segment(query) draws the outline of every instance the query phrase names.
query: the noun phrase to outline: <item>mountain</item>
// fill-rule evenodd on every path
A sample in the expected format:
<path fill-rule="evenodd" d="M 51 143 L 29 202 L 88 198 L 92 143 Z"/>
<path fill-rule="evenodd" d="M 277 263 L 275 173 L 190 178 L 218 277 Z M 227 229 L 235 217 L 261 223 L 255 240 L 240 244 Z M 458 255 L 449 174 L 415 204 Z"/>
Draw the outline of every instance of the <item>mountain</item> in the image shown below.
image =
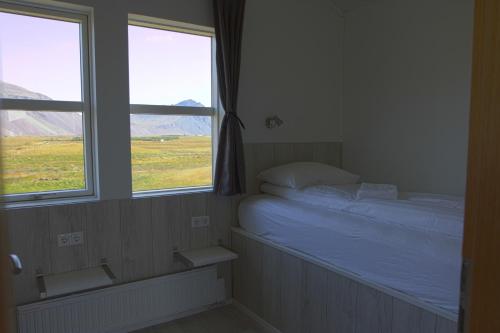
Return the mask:
<path fill-rule="evenodd" d="M 51 98 L 45 95 L 31 91 L 22 87 L 12 84 L 0 81 L 0 98 L 24 99 L 52 100 Z"/>
<path fill-rule="evenodd" d="M 70 113 L 54 112 L 45 112 L 19 111 L 4 111 L 0 112 L 1 134 L 4 136 L 82 136 L 82 121 L 81 113 L 75 112 Z M 22 87 L 8 83 L 0 81 L 0 98 L 25 99 L 50 100 L 52 99 L 45 95 L 31 91 Z"/>
<path fill-rule="evenodd" d="M 82 136 L 82 118 L 80 112 L 47 112 L 19 111 L 4 111 L 0 112 L 1 136 Z M 165 135 L 211 135 L 211 121 L 210 117 L 169 115 L 169 116 L 137 114 L 138 115 L 131 115 L 131 134 L 133 137 L 142 136 Z M 51 100 L 48 96 L 8 83 L 0 81 L 0 98 Z M 176 106 L 204 107 L 201 103 L 190 99 L 179 102 Z"/>
<path fill-rule="evenodd" d="M 211 134 L 211 117 L 193 116 L 186 116 L 170 115 L 166 116 L 156 115 L 132 114 L 131 117 L 131 133 L 132 137 L 150 136 L 159 135 L 203 135 L 207 136 Z M 176 104 L 176 106 L 193 107 L 204 107 L 204 105 L 191 99 L 188 99 Z"/>
<path fill-rule="evenodd" d="M 175 106 L 195 107 L 204 107 L 204 105 L 191 99 L 188 99 L 176 104 Z"/>
<path fill-rule="evenodd" d="M 1 136 L 6 136 L 82 136 L 82 118 L 80 112 L 73 112 L 69 113 L 63 112 L 47 112 L 19 111 L 0 111 Z"/>
<path fill-rule="evenodd" d="M 168 115 L 170 116 L 136 114 L 138 115 L 131 115 L 131 133 L 132 137 L 150 136 L 159 135 L 203 135 L 207 136 L 211 134 L 211 117 L 188 116 Z"/>

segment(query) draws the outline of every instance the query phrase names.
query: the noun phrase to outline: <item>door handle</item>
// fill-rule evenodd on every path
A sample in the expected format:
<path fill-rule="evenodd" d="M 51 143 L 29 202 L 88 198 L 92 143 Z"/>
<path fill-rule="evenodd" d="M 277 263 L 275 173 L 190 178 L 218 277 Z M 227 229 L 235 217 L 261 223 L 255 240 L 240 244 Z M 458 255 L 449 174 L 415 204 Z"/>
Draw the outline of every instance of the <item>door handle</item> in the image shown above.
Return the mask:
<path fill-rule="evenodd" d="M 15 275 L 19 275 L 22 271 L 22 263 L 19 257 L 15 254 L 10 254 L 9 257 L 11 264 L 12 268 L 11 269 L 13 274 Z"/>

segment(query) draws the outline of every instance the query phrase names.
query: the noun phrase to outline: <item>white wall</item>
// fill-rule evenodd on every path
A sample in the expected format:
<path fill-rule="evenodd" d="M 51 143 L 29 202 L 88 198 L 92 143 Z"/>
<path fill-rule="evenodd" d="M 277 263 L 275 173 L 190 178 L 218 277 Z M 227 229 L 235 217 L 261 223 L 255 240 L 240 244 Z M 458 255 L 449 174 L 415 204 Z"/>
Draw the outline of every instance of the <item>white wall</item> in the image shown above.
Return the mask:
<path fill-rule="evenodd" d="M 246 142 L 294 142 L 337 141 L 341 139 L 342 73 L 342 45 L 343 21 L 330 0 L 248 0 L 244 28 L 239 106 L 241 116 L 248 128 L 244 133 Z M 82 6 L 92 12 L 94 31 L 95 85 L 96 97 L 93 117 L 96 125 L 93 133 L 98 143 L 96 150 L 100 199 L 115 199 L 131 197 L 129 105 L 127 19 L 129 13 L 173 20 L 206 26 L 213 26 L 212 0 L 66 0 L 59 2 L 48 0 L 27 0 L 28 2 Z M 264 127 L 265 116 L 278 114 L 286 123 L 281 129 L 270 131 Z"/>
<path fill-rule="evenodd" d="M 295 142 L 340 141 L 342 133 L 342 48 L 343 20 L 330 0 L 248 0 L 245 15 L 240 83 L 239 106 L 239 113 L 247 128 L 243 133 L 245 142 Z M 264 125 L 265 117 L 277 114 L 285 123 L 280 129 L 269 130 Z"/>
<path fill-rule="evenodd" d="M 346 16 L 345 50 L 344 113 L 344 167 L 360 174 L 368 181 L 397 183 L 402 190 L 427 191 L 442 193 L 464 194 L 465 182 L 470 81 L 473 0 L 391 0 L 383 4 L 357 9 Z"/>
<path fill-rule="evenodd" d="M 100 199 L 118 199 L 131 197 L 130 129 L 129 105 L 128 64 L 128 14 L 136 14 L 185 22 L 206 26 L 213 26 L 213 19 L 211 2 L 207 0 L 105 0 L 67 0 L 60 2 L 45 0 L 27 0 L 31 2 L 59 6 L 71 7 L 91 13 L 93 31 L 92 36 L 94 43 L 94 63 L 95 101 L 92 115 L 94 124 L 93 133 L 94 139 L 99 143 L 95 146 L 97 161 L 95 165 L 97 169 L 98 179 L 97 184 Z"/>

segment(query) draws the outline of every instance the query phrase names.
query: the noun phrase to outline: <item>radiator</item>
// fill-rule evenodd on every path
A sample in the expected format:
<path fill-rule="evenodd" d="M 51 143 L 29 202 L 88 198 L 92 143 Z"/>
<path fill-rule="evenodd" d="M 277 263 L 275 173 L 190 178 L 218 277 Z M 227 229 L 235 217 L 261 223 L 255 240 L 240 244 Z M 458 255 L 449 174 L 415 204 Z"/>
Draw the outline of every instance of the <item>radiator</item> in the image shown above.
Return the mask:
<path fill-rule="evenodd" d="M 17 307 L 19 333 L 74 333 L 125 332 L 154 325 L 206 309 L 210 306 L 224 300 L 224 281 L 217 278 L 216 266 L 204 268 L 130 283 L 30 304 Z"/>

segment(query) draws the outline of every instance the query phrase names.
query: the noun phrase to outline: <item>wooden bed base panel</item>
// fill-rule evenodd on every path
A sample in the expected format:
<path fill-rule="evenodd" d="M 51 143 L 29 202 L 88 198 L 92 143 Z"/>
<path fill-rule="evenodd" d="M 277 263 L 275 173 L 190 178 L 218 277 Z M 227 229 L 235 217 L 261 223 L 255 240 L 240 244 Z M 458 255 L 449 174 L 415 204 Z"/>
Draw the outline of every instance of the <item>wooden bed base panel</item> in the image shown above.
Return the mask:
<path fill-rule="evenodd" d="M 390 292 L 382 287 L 372 285 L 356 277 L 295 251 L 276 244 L 238 228 L 232 228 L 232 249 L 240 256 L 233 264 L 233 298 L 261 318 L 284 333 L 304 332 L 365 333 L 453 333 L 457 332 L 456 316 L 442 311 L 437 311 L 420 305 L 416 300 L 410 301 L 409 297 L 394 291 Z"/>

